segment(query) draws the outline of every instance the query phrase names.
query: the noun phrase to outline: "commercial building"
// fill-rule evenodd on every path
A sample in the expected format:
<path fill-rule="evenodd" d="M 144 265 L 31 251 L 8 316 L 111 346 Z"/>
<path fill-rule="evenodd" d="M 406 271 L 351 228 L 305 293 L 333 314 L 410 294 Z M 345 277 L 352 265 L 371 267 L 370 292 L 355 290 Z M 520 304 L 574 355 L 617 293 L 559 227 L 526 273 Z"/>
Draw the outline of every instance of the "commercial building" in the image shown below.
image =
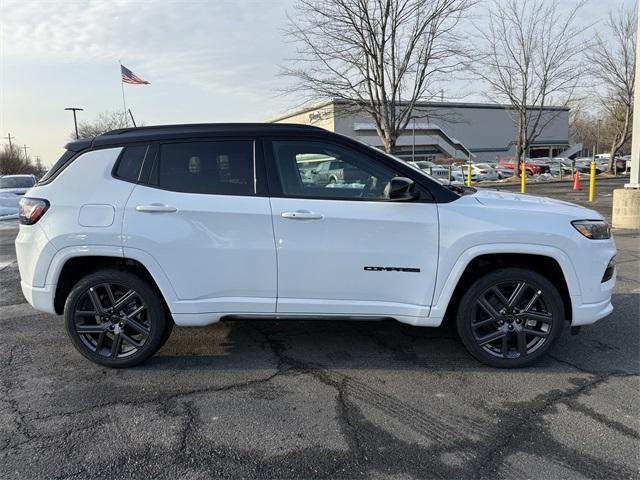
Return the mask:
<path fill-rule="evenodd" d="M 438 160 L 450 158 L 465 159 L 470 153 L 476 162 L 491 161 L 515 154 L 516 123 L 510 106 L 493 104 L 442 102 L 418 102 L 415 107 L 410 121 L 397 143 L 397 155 L 405 159 L 426 160 Z M 335 99 L 276 118 L 273 122 L 310 124 L 352 137 L 370 145 L 382 148 L 382 143 L 377 134 L 371 117 L 365 112 L 358 109 L 350 102 Z M 570 146 L 569 135 L 569 109 L 562 107 L 545 107 L 542 115 L 544 127 L 529 150 L 529 157 L 568 155 Z"/>

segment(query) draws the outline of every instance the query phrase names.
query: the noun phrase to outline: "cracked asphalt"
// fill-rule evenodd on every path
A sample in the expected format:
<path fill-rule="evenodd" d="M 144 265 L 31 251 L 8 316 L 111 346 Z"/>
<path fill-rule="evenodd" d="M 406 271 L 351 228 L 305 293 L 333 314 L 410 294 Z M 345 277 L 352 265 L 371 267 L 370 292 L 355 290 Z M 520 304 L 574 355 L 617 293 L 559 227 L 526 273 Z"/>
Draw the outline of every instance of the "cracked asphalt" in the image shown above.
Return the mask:
<path fill-rule="evenodd" d="M 640 308 L 640 231 L 617 231 L 618 275 L 613 315 L 571 337 L 567 328 L 551 354 L 533 367 L 512 371 L 490 369 L 472 359 L 446 329 L 420 329 L 392 322 L 306 322 L 236 321 L 198 329 L 176 328 L 166 346 L 141 368 L 111 371 L 88 362 L 73 349 L 64 332 L 61 318 L 36 312 L 26 304 L 19 290 L 13 243 L 17 230 L 11 223 L 0 225 L 0 478 L 251 478 L 538 478 L 542 479 L 640 478 L 639 324 Z M 567 184 L 530 186 L 529 192 L 585 203 L 586 192 L 569 193 Z M 601 181 L 596 208 L 610 218 L 612 188 L 621 186 L 622 180 Z"/>

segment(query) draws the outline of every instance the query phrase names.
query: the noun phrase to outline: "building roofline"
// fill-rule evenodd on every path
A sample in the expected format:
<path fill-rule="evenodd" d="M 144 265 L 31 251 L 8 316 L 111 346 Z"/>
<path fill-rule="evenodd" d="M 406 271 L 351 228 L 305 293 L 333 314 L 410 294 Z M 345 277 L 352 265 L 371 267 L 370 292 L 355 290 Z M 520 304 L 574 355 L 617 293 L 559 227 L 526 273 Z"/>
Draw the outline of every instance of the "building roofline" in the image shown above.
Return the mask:
<path fill-rule="evenodd" d="M 298 115 L 317 110 L 336 103 L 336 99 L 331 99 L 333 100 L 328 100 L 304 107 L 296 109 L 272 119 L 268 121 L 273 123 L 290 118 L 290 117 Z"/>
<path fill-rule="evenodd" d="M 505 110 L 513 110 L 513 106 L 507 104 L 489 103 L 467 102 L 436 102 L 423 101 L 414 103 L 416 107 L 428 107 L 435 108 L 439 107 L 452 108 L 486 109 Z M 335 98 L 297 109 L 273 119 L 269 122 L 277 122 L 299 115 L 323 108 L 329 105 L 346 105 L 353 104 L 356 102 Z M 549 111 L 570 111 L 570 107 L 560 106 L 545 106 L 542 110 Z M 527 106 L 528 109 L 537 109 L 537 106 Z M 410 102 L 397 102 L 401 105 L 406 105 Z"/>

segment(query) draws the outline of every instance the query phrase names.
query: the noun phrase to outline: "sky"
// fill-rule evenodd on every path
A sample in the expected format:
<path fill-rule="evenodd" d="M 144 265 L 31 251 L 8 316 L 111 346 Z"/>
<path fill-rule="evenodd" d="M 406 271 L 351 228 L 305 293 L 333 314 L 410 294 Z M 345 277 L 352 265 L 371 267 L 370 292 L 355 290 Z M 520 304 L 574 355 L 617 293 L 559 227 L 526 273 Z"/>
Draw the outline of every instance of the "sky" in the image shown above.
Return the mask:
<path fill-rule="evenodd" d="M 73 128 L 72 114 L 64 107 L 81 107 L 85 110 L 78 113 L 80 120 L 92 120 L 99 112 L 123 110 L 119 61 L 152 85 L 125 85 L 126 102 L 137 120 L 149 124 L 254 121 L 267 121 L 291 110 L 300 100 L 279 93 L 286 81 L 277 73 L 295 53 L 295 47 L 283 36 L 287 12 L 293 14 L 294 0 L 47 0 L 0 0 L 0 133 L 4 138 L 9 132 L 17 145 L 27 145 L 30 157 L 40 156 L 45 165 L 51 165 L 60 156 Z M 621 3 L 629 4 L 635 0 L 588 0 L 578 20 L 585 25 L 604 20 L 609 9 Z M 464 93 L 469 101 L 482 101 L 477 92 L 469 90 Z M 450 86 L 459 99 L 461 88 Z M 445 98 L 453 94 L 445 89 Z"/>

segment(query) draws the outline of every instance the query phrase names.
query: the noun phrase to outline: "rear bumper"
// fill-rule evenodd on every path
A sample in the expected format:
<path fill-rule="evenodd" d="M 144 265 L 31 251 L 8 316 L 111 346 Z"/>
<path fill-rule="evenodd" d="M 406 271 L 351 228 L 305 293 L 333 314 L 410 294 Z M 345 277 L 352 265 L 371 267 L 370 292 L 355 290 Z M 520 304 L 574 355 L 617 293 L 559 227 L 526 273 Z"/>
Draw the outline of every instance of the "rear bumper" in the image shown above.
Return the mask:
<path fill-rule="evenodd" d="M 55 285 L 46 285 L 43 287 L 34 287 L 21 280 L 21 287 L 23 295 L 30 305 L 31 305 L 37 310 L 56 315 L 53 301 L 54 295 Z"/>

